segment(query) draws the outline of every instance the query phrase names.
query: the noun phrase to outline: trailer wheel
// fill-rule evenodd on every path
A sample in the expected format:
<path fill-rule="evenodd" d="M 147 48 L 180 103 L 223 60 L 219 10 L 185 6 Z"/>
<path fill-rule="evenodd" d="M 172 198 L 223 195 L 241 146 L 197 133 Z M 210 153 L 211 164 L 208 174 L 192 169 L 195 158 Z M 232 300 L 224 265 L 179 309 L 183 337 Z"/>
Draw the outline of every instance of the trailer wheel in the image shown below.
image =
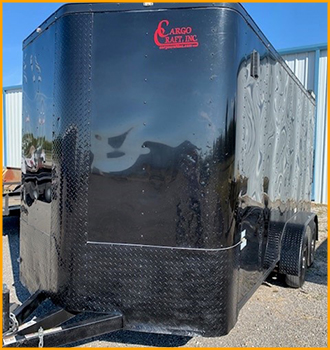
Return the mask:
<path fill-rule="evenodd" d="M 45 192 L 44 196 L 45 194 L 45 199 L 47 203 L 50 203 L 51 201 L 51 184 L 47 184 L 46 187 Z"/>
<path fill-rule="evenodd" d="M 288 274 L 285 277 L 285 281 L 287 285 L 293 288 L 298 288 L 302 287 L 305 281 L 305 276 L 307 267 L 308 257 L 308 243 L 307 234 L 304 239 L 304 242 L 302 247 L 302 251 L 300 255 L 300 274 L 297 276 L 292 275 Z"/>
<path fill-rule="evenodd" d="M 314 223 L 312 230 L 311 228 L 311 238 L 309 244 L 309 254 L 308 267 L 309 267 L 313 264 L 315 256 L 316 238 L 316 227 Z"/>
<path fill-rule="evenodd" d="M 23 191 L 23 195 L 24 201 L 28 206 L 29 208 L 32 205 L 34 200 L 33 200 L 25 187 L 24 185 Z"/>

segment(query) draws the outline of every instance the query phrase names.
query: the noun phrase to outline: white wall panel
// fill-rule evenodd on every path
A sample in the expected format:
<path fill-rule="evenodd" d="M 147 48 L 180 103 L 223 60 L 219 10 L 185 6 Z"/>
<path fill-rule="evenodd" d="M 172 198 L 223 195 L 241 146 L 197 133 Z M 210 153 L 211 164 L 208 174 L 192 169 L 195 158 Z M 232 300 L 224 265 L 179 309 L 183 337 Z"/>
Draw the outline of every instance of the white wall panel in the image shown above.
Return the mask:
<path fill-rule="evenodd" d="M 307 90 L 314 90 L 314 76 L 315 56 L 315 52 L 307 52 L 305 53 L 298 53 L 286 55 L 283 55 L 283 57 L 291 69 L 303 84 Z"/>
<path fill-rule="evenodd" d="M 4 126 L 3 149 L 3 166 L 16 167 L 21 167 L 21 147 L 22 125 L 22 92 L 21 88 L 9 88 L 8 90 L 4 88 L 4 102 L 3 107 L 4 111 L 3 122 Z"/>
<path fill-rule="evenodd" d="M 315 149 L 314 172 L 314 191 L 313 195 L 315 202 L 323 203 L 327 203 L 327 50 L 316 48 L 310 51 L 303 52 L 300 50 L 296 53 L 291 50 L 289 54 L 282 53 L 283 58 L 305 87 L 307 90 L 313 90 L 316 94 L 317 109 L 315 129 Z"/>
<path fill-rule="evenodd" d="M 327 203 L 327 124 L 328 126 L 327 117 L 327 110 L 328 112 L 327 99 L 327 51 L 323 50 L 320 54 L 319 69 L 318 99 L 317 97 L 317 117 L 316 141 L 315 184 L 315 194 L 321 203 Z"/>

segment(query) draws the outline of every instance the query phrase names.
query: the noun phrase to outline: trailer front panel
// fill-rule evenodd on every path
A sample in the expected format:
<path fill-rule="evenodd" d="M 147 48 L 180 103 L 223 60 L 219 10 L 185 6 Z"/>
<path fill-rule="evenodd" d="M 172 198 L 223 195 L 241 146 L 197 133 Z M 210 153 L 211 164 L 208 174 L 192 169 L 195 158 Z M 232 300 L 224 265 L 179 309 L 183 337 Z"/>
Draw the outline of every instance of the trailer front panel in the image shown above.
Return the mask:
<path fill-rule="evenodd" d="M 307 210 L 310 193 L 314 102 L 239 4 L 155 5 L 149 8 L 140 5 L 92 4 L 65 5 L 24 42 L 25 79 L 23 84 L 24 106 L 23 159 L 26 164 L 21 226 L 21 278 L 31 292 L 42 290 L 49 292 L 57 303 L 71 311 L 121 312 L 124 316 L 126 329 L 192 335 L 216 336 L 228 333 L 237 320 L 239 309 L 279 261 L 280 243 L 285 224 L 298 211 Z"/>

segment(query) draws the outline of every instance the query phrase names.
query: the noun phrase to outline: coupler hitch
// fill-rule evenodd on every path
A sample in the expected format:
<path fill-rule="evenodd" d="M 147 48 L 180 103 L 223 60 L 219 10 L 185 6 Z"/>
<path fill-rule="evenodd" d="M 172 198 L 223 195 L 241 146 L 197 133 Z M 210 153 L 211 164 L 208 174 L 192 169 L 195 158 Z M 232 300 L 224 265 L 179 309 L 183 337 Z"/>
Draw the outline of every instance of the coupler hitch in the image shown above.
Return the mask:
<path fill-rule="evenodd" d="M 71 313 L 62 308 L 55 307 L 45 315 L 38 317 L 34 317 L 28 321 L 26 321 L 38 307 L 45 301 L 51 298 L 41 291 L 37 292 L 10 313 L 10 307 L 9 290 L 5 284 L 3 287 L 3 347 L 56 347 L 87 339 L 109 333 L 124 328 L 123 314 L 99 314 L 101 313 L 90 314 L 88 318 L 82 321 L 80 321 L 82 313 Z"/>

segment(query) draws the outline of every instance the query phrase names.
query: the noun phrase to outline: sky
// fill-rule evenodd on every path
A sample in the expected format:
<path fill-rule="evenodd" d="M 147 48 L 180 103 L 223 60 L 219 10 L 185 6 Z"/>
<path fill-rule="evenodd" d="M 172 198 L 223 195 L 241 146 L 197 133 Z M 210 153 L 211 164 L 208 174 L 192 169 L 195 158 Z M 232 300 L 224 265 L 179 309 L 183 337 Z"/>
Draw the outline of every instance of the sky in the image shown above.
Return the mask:
<path fill-rule="evenodd" d="M 308 45 L 327 43 L 327 3 L 314 3 L 243 3 L 243 5 L 259 27 L 277 50 Z M 3 3 L 3 86 L 7 86 L 20 85 L 22 81 L 22 41 L 32 32 L 50 15 L 64 3 Z"/>

